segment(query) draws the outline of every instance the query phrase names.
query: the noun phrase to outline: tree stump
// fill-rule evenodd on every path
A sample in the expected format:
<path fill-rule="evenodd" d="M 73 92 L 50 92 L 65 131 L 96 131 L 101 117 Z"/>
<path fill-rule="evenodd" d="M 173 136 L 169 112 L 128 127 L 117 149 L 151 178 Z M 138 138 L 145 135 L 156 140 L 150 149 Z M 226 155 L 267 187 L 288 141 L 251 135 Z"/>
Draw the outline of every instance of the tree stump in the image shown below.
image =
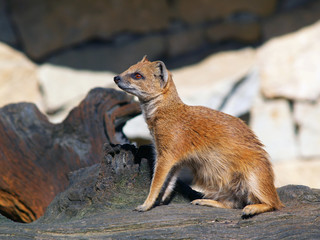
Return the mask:
<path fill-rule="evenodd" d="M 127 120 L 141 113 L 139 104 L 131 97 L 123 92 L 110 89 L 97 88 L 90 91 L 86 98 L 79 105 L 71 111 L 66 119 L 61 124 L 52 124 L 37 108 L 34 104 L 26 103 L 10 104 L 0 109 L 0 213 L 15 221 L 24 222 L 31 222 L 43 215 L 46 208 L 57 194 L 66 189 L 69 183 L 68 176 L 69 172 L 100 162 L 104 143 L 115 144 L 123 144 L 129 142 L 122 132 L 122 128 Z"/>

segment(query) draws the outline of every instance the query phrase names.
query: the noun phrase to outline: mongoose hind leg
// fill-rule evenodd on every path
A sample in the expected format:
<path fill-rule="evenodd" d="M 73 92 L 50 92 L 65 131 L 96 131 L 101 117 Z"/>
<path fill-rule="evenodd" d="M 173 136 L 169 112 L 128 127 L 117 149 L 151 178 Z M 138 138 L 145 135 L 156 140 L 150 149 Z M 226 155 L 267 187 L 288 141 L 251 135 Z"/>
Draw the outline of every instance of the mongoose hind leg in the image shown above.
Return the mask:
<path fill-rule="evenodd" d="M 275 208 L 267 204 L 263 203 L 261 204 L 257 204 L 247 205 L 247 206 L 243 208 L 242 214 L 242 218 L 244 219 L 249 218 L 255 215 L 266 212 L 275 210 L 273 209 Z"/>
<path fill-rule="evenodd" d="M 176 171 L 169 182 L 162 197 L 161 203 L 166 204 L 168 204 L 170 202 L 172 195 L 172 193 L 175 187 L 178 177 L 179 172 L 177 171 Z"/>
<path fill-rule="evenodd" d="M 195 205 L 207 206 L 211 207 L 224 208 L 230 208 L 230 207 L 221 202 L 215 200 L 209 199 L 196 199 L 195 201 L 194 199 L 191 203 Z"/>

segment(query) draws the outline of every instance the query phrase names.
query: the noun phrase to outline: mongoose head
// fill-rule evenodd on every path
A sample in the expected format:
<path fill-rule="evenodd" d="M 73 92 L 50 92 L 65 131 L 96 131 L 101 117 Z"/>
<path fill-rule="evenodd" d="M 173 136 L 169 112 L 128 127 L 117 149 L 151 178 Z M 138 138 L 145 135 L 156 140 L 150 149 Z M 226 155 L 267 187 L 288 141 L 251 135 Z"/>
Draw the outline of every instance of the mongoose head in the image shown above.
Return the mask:
<path fill-rule="evenodd" d="M 128 69 L 119 75 L 114 77 L 114 80 L 118 87 L 127 92 L 136 96 L 143 101 L 147 101 L 154 98 L 158 96 L 163 92 L 165 88 L 170 74 L 165 65 L 162 61 L 158 61 L 150 62 L 145 55 L 142 60 Z"/>

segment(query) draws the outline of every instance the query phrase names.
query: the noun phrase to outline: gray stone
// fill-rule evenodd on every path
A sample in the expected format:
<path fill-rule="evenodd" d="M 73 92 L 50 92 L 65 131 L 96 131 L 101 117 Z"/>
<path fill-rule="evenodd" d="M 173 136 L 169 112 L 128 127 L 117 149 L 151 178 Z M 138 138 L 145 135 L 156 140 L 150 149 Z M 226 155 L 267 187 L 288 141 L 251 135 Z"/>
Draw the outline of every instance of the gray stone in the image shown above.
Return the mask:
<path fill-rule="evenodd" d="M 34 64 L 21 53 L 6 45 L 7 44 L 0 43 L 0 107 L 10 103 L 15 103 L 23 101 L 36 103 L 41 110 L 43 109 L 38 80 L 37 71 L 37 66 Z"/>
<path fill-rule="evenodd" d="M 45 64 L 38 67 L 37 71 L 42 91 L 43 96 L 44 108 L 47 113 L 60 112 L 49 119 L 53 122 L 61 122 L 65 118 L 72 108 L 78 105 L 91 89 L 97 87 L 111 87 L 115 88 L 115 85 L 113 81 L 114 73 L 106 72 L 97 72 L 71 69 L 69 68 L 56 66 L 48 64 Z"/>
<path fill-rule="evenodd" d="M 166 51 L 166 42 L 162 35 L 151 35 L 149 36 L 143 37 L 118 45 L 110 45 L 103 43 L 93 43 L 82 47 L 70 49 L 64 51 L 56 54 L 48 59 L 47 63 L 66 66 L 78 69 L 90 69 L 96 71 L 110 71 L 118 73 L 123 71 L 133 64 L 140 60 L 146 54 L 150 60 L 158 60 Z"/>
<path fill-rule="evenodd" d="M 320 21 L 315 24 L 307 27 L 297 32 L 273 39 L 268 42 L 258 50 L 258 60 L 261 82 L 261 90 L 264 96 L 271 98 L 278 98 L 276 97 L 286 98 L 294 100 L 308 100 L 313 101 L 317 100 L 320 95 L 320 71 L 319 67 L 320 57 Z"/>
<path fill-rule="evenodd" d="M 255 58 L 255 51 L 251 47 L 236 51 L 231 51 L 215 54 L 196 64 L 173 71 L 173 78 L 180 96 L 187 104 L 196 105 L 202 105 L 216 109 L 221 105 L 224 99 L 230 92 L 235 84 L 249 73 L 254 64 Z"/>
<path fill-rule="evenodd" d="M 271 16 L 263 21 L 262 24 L 263 39 L 268 40 L 275 37 L 294 32 L 306 26 L 313 24 L 319 20 L 320 2 L 312 0 L 288 0 L 284 1 L 280 1 L 280 4 L 285 4 L 288 6 L 285 8 L 293 8 L 291 9 L 284 9 L 284 11 L 280 11 L 272 16 Z M 297 8 L 294 9 L 295 3 Z M 301 6 L 297 6 L 300 2 Z"/>
<path fill-rule="evenodd" d="M 211 1 L 205 0 L 201 0 L 196 2 L 192 0 L 177 0 L 173 2 L 174 10 L 175 17 L 189 23 L 195 23 L 204 22 L 210 20 L 221 19 L 226 18 L 234 13 L 241 12 L 248 12 L 256 14 L 262 16 L 266 16 L 270 14 L 274 11 L 276 6 L 277 0 L 260 0 L 258 3 L 257 1 L 243 0 L 239 1 L 239 0 L 226 1 L 212 0 Z"/>
<path fill-rule="evenodd" d="M 295 160 L 281 162 L 277 162 L 273 164 L 273 168 L 275 175 L 275 187 L 279 187 L 290 184 L 306 185 L 312 188 L 316 188 L 320 189 L 320 157 L 312 159 L 304 160 L 293 161 Z"/>
<path fill-rule="evenodd" d="M 4 42 L 8 44 L 15 45 L 17 42 L 17 40 L 11 25 L 10 19 L 6 10 L 6 1 L 4 0 L 0 0 L 0 41 Z"/>
<path fill-rule="evenodd" d="M 254 100 L 258 94 L 259 90 L 259 80 L 257 68 L 253 68 L 249 74 L 234 85 L 233 89 L 226 97 L 223 104 L 220 106 L 219 110 L 228 114 L 238 117 L 245 114 L 249 112 L 253 104 Z"/>
<path fill-rule="evenodd" d="M 149 130 L 144 118 L 142 115 L 139 115 L 134 118 L 130 119 L 126 124 L 123 129 L 124 132 L 126 136 L 130 139 L 139 139 L 139 138 L 151 140 L 152 138 L 152 137 Z"/>
<path fill-rule="evenodd" d="M 299 131 L 298 132 L 298 136 L 299 150 L 302 157 L 308 158 L 320 156 L 320 100 L 316 101 L 318 102 L 313 103 L 303 102 L 299 102 L 295 103 L 294 108 L 294 114 L 295 120 L 298 126 Z"/>
<path fill-rule="evenodd" d="M 289 103 L 285 100 L 266 100 L 261 98 L 261 96 L 256 99 L 252 108 L 251 113 L 250 125 L 253 130 L 265 146 L 267 151 L 270 155 L 272 161 L 291 160 L 296 159 L 298 156 L 297 146 L 295 134 L 295 130 L 293 118 L 290 108 Z"/>
<path fill-rule="evenodd" d="M 116 34 L 127 31 L 129 32 L 142 33 L 164 29 L 168 23 L 168 10 L 167 1 L 162 0 L 156 1 L 140 0 L 142 1 L 132 1 L 120 0 L 116 1 L 108 0 L 97 0 L 93 2 L 85 0 L 78 0 L 76 4 L 73 0 L 56 1 L 31 0 L 27 1 L 12 0 L 8 2 L 11 10 L 12 16 L 26 51 L 31 58 L 36 59 L 40 59 L 56 50 L 68 47 L 78 43 L 87 41 L 93 39 L 109 39 Z"/>
<path fill-rule="evenodd" d="M 233 40 L 242 42 L 247 43 L 257 42 L 261 36 L 261 32 L 260 25 L 256 22 L 247 22 L 227 21 L 229 22 L 224 22 L 217 24 L 213 24 L 213 26 L 209 27 L 206 32 L 206 35 L 209 40 L 214 43 L 223 41 L 228 40 Z"/>
<path fill-rule="evenodd" d="M 193 51 L 200 48 L 205 42 L 204 35 L 204 30 L 200 28 L 196 28 L 190 30 L 182 31 L 173 33 L 168 36 L 168 53 L 169 57 L 173 57 L 188 53 L 188 52 Z"/>

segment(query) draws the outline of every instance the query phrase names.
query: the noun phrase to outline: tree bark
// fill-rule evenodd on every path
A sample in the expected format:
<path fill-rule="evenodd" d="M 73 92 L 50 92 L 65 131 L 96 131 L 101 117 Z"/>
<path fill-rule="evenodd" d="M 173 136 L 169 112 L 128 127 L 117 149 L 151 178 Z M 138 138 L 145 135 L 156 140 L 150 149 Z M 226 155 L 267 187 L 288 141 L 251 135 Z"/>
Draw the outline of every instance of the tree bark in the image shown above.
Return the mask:
<path fill-rule="evenodd" d="M 91 91 L 78 107 L 74 108 L 63 122 L 59 124 L 52 124 L 37 108 L 34 104 L 26 103 L 10 104 L 0 109 L 0 213 L 15 221 L 24 222 L 31 222 L 42 216 L 46 208 L 57 194 L 66 189 L 69 183 L 68 176 L 69 172 L 101 162 L 103 143 L 114 144 L 129 142 L 122 132 L 122 128 L 127 120 L 139 114 L 141 110 L 138 103 L 134 101 L 132 97 L 124 93 L 111 89 L 96 88 Z"/>

